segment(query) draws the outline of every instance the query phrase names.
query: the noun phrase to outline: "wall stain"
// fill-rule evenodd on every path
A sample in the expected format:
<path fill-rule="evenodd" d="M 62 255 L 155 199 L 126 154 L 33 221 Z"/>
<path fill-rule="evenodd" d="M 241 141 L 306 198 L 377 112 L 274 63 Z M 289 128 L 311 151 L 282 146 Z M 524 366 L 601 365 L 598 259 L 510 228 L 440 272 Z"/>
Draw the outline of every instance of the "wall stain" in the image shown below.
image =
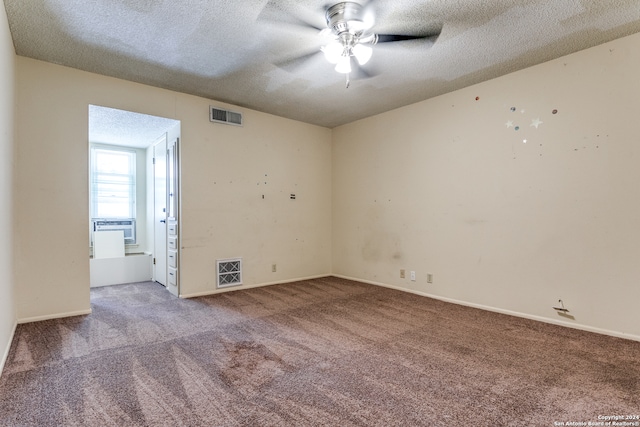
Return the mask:
<path fill-rule="evenodd" d="M 385 260 L 402 260 L 404 256 L 401 246 L 401 240 L 398 234 L 382 231 L 375 231 L 365 238 L 362 248 L 361 253 L 364 260 L 370 262 L 379 262 Z"/>
<path fill-rule="evenodd" d="M 464 223 L 474 226 L 477 225 L 483 225 L 487 223 L 488 221 L 484 219 L 469 218 L 469 219 L 464 220 Z"/>

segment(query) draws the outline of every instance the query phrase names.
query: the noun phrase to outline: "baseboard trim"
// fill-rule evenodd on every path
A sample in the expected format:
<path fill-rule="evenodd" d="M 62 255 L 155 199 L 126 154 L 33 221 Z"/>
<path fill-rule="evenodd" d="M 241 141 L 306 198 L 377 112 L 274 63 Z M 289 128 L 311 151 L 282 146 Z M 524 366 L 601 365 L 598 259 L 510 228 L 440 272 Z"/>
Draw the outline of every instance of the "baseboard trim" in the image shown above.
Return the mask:
<path fill-rule="evenodd" d="M 458 300 L 409 289 L 393 285 L 341 275 L 333 274 L 332 276 L 392 289 L 414 294 L 450 303 L 508 315 L 527 319 L 589 332 L 621 338 L 640 342 L 640 336 L 590 326 L 581 324 L 567 322 L 519 312 Z"/>
<path fill-rule="evenodd" d="M 332 274 L 325 274 L 321 275 L 318 275 L 292 279 L 288 279 L 277 281 L 248 285 L 237 286 L 229 288 L 219 289 L 208 291 L 189 294 L 180 294 L 180 298 L 184 298 L 185 299 L 211 295 L 239 290 L 256 288 L 274 285 L 281 284 L 291 283 L 300 281 L 317 279 L 319 278 L 332 277 Z"/>
<path fill-rule="evenodd" d="M 88 309 L 86 310 L 82 310 L 73 312 L 61 313 L 49 315 L 40 316 L 18 319 L 17 323 L 20 324 L 35 322 L 60 318 L 70 317 L 83 315 L 87 315 L 91 314 L 92 310 Z"/>
<path fill-rule="evenodd" d="M 1 376 L 5 365 L 8 358 L 11 347 L 15 334 L 17 327 L 18 322 L 14 320 L 14 322 L 11 334 L 10 334 L 8 342 L 2 356 L 2 359 L 0 359 L 0 376 Z"/>

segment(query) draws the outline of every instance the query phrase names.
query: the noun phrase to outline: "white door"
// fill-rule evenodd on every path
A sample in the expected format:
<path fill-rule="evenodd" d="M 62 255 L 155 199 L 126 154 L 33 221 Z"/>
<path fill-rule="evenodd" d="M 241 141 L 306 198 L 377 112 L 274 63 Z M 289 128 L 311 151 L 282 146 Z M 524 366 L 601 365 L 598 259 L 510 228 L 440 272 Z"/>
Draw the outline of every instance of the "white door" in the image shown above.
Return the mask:
<path fill-rule="evenodd" d="M 166 287 L 167 283 L 167 226 L 166 222 L 167 218 L 167 143 L 166 137 L 154 146 L 154 255 L 154 280 Z"/>

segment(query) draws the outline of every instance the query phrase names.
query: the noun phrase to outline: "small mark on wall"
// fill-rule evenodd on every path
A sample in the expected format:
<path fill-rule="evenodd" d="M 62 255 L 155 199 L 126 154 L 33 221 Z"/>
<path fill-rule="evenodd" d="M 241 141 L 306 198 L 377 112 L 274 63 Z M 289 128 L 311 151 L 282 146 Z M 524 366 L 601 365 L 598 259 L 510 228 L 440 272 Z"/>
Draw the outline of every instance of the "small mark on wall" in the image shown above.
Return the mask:
<path fill-rule="evenodd" d="M 471 218 L 464 221 L 467 224 L 473 226 L 479 225 L 483 225 L 487 223 L 487 220 L 483 219 L 479 219 Z"/>

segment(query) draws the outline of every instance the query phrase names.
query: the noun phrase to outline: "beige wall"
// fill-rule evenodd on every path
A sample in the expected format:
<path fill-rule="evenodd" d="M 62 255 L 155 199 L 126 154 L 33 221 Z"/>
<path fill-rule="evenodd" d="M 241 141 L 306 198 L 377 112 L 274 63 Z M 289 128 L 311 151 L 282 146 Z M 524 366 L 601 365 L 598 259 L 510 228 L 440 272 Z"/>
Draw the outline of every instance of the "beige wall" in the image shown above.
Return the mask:
<path fill-rule="evenodd" d="M 13 196 L 14 142 L 14 77 L 15 55 L 11 37 L 9 32 L 4 3 L 0 3 L 0 195 L 0 230 L 3 230 L 0 242 L 0 373 L 8 352 L 16 318 L 14 307 L 14 283 L 12 271 L 13 249 L 13 207 L 12 200 Z"/>
<path fill-rule="evenodd" d="M 244 109 L 245 127 L 211 124 L 208 119 L 209 100 L 88 73 L 26 58 L 17 57 L 17 126 L 18 130 L 16 216 L 16 279 L 19 284 L 17 305 L 18 317 L 22 320 L 85 312 L 89 309 L 88 209 L 88 105 L 93 104 L 181 120 L 182 199 L 181 290 L 185 296 L 215 291 L 215 262 L 217 258 L 244 257 L 244 286 L 329 274 L 331 270 L 331 130 Z M 271 263 L 278 263 L 278 272 L 271 273 Z M 295 201 L 288 199 L 291 192 L 298 193 Z"/>
<path fill-rule="evenodd" d="M 333 273 L 530 317 L 640 338 L 640 285 L 640 131 L 640 33 L 459 91 L 333 129 Z M 561 298 L 576 320 L 558 316 L 552 308 Z M 427 272 L 435 275 L 433 284 L 426 283 Z M 405 280 L 399 277 L 400 268 L 408 270 Z M 416 271 L 416 282 L 410 281 L 410 270 Z M 531 126 L 535 118 L 544 122 L 537 127 Z"/>
<path fill-rule="evenodd" d="M 331 274 L 331 130 L 255 112 L 246 112 L 243 127 L 210 124 L 207 120 L 208 100 L 193 99 L 191 103 L 178 103 L 189 123 L 184 119 L 181 126 L 182 206 L 180 293 L 188 295 L 211 291 L 215 286 L 215 259 L 243 257 L 243 282 L 249 285 Z M 274 262 L 277 266 L 277 273 L 270 272 Z M 292 193 L 296 195 L 296 200 L 289 199 Z"/>

